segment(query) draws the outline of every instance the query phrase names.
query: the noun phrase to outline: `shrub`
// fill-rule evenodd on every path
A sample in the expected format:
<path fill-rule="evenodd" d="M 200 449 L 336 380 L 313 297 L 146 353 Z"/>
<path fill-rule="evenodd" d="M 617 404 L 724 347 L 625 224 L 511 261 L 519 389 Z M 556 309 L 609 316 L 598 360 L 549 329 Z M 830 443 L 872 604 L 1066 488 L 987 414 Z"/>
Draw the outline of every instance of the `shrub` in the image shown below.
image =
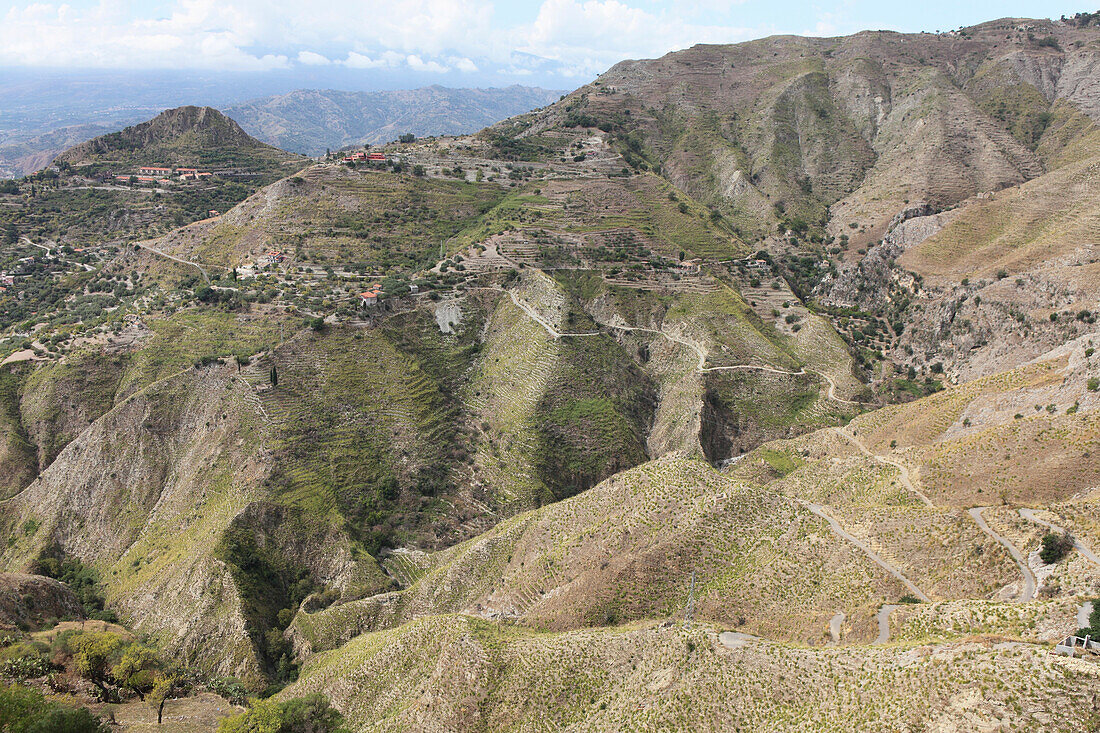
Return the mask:
<path fill-rule="evenodd" d="M 1064 558 L 1073 547 L 1073 537 L 1067 532 L 1060 535 L 1051 531 L 1042 537 L 1042 548 L 1040 551 L 1040 557 L 1044 563 L 1050 564 L 1058 561 Z"/>
<path fill-rule="evenodd" d="M 307 696 L 281 702 L 271 699 L 253 701 L 250 709 L 242 714 L 222 720 L 217 729 L 218 733 L 334 733 L 347 730 L 342 728 L 343 718 L 338 711 L 331 707 L 327 698 L 321 694 L 312 694 Z"/>
<path fill-rule="evenodd" d="M 0 686 L 0 729 L 8 733 L 107 733 L 110 729 L 95 715 L 85 708 L 73 708 L 49 701 L 38 691 L 16 684 Z"/>

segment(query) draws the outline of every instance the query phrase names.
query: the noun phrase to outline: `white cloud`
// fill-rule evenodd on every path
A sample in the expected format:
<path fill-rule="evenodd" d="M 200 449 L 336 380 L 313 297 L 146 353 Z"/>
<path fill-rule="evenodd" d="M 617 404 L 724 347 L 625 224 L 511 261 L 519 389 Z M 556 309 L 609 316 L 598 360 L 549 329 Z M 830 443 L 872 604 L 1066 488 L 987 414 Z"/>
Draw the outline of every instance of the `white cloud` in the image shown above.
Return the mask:
<path fill-rule="evenodd" d="M 324 66 L 333 63 L 328 57 L 311 51 L 300 51 L 297 56 L 298 63 L 309 66 Z"/>
<path fill-rule="evenodd" d="M 681 16 L 664 12 L 652 12 L 615 0 L 544 0 L 533 23 L 526 27 L 517 29 L 515 47 L 519 50 L 539 57 L 561 61 L 565 64 L 564 74 L 587 75 L 600 72 L 623 58 L 654 57 L 699 43 L 730 43 L 744 40 L 751 35 L 748 29 L 712 24 L 694 24 L 686 22 Z"/>
<path fill-rule="evenodd" d="M 451 57 L 447 60 L 454 68 L 460 71 L 468 73 L 476 72 L 479 70 L 477 65 L 473 61 L 468 58 L 462 57 Z"/>
<path fill-rule="evenodd" d="M 401 69 L 434 74 L 488 71 L 508 74 L 555 73 L 568 77 L 590 76 L 625 58 L 651 57 L 700 42 L 736 42 L 750 35 L 747 30 L 709 22 L 718 12 L 708 12 L 720 0 L 693 0 L 690 11 L 642 0 L 541 0 L 533 19 L 504 27 L 494 22 L 493 0 L 399 0 L 365 3 L 360 0 L 327 0 L 321 3 L 304 3 L 299 0 L 161 0 L 161 6 L 122 0 L 102 0 L 92 5 L 68 4 L 62 0 L 8 0 L 14 3 L 0 18 L 0 65 L 172 68 L 204 68 L 252 70 L 336 64 L 358 69 Z"/>
<path fill-rule="evenodd" d="M 381 68 L 387 65 L 385 61 L 381 59 L 373 59 L 365 55 L 355 52 L 349 52 L 346 59 L 342 63 L 350 68 L 362 69 L 373 68 Z"/>
<path fill-rule="evenodd" d="M 406 61 L 410 69 L 420 72 L 443 73 L 447 72 L 449 68 L 435 61 L 424 61 L 418 54 L 411 54 L 407 56 Z"/>

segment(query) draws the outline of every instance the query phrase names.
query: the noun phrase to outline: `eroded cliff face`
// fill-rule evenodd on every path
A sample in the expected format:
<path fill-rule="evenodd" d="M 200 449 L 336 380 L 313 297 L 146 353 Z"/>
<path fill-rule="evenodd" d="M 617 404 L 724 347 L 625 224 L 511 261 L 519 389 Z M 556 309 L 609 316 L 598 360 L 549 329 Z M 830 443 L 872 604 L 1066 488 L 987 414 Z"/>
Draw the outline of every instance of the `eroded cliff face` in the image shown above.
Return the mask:
<path fill-rule="evenodd" d="M 6 568 L 29 568 L 44 550 L 74 557 L 99 570 L 108 602 L 135 630 L 159 637 L 168 652 L 195 666 L 260 685 L 265 672 L 245 610 L 256 587 L 245 587 L 219 551 L 228 527 L 244 524 L 264 543 L 274 546 L 315 583 L 339 587 L 378 581 L 353 558 L 346 535 L 322 517 L 292 519 L 293 510 L 270 503 L 263 485 L 272 468 L 264 419 L 248 398 L 252 388 L 235 377 L 235 367 L 217 366 L 183 371 L 132 395 L 99 418 L 62 450 L 53 463 L 28 488 L 4 503 L 3 529 L 15 539 L 1 557 Z M 24 526 L 37 528 L 31 533 L 15 531 Z"/>

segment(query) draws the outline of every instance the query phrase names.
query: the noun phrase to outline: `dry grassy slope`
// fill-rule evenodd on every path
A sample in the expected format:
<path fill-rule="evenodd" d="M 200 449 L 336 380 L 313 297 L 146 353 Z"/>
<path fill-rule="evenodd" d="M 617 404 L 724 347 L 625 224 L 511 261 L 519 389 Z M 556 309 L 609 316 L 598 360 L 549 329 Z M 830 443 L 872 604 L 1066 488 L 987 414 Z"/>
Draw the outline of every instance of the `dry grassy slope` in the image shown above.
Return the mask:
<path fill-rule="evenodd" d="M 1096 63 L 1097 32 L 1047 21 L 1003 20 L 952 33 L 909 35 L 874 31 L 833 39 L 776 37 L 730 46 L 698 46 L 653 60 L 623 62 L 554 105 L 521 119 L 530 125 L 523 134 L 549 141 L 550 132 L 585 115 L 642 132 L 649 157 L 669 179 L 704 202 L 720 204 L 747 233 L 773 231 L 776 203 L 810 222 L 830 217 L 832 234 L 849 233 L 857 245 L 881 236 L 888 221 L 909 201 L 927 201 L 944 207 L 981 192 L 1019 183 L 1043 172 L 1036 152 L 1051 109 L 1067 105 L 1093 118 L 1100 117 L 1095 79 L 1089 75 Z M 1036 43 L 1049 35 L 1057 46 Z M 846 230 L 852 221 L 861 225 L 856 233 Z"/>
<path fill-rule="evenodd" d="M 792 440 L 766 444 L 737 463 L 730 473 L 732 478 L 808 501 L 828 505 L 839 522 L 935 599 L 1016 599 L 1022 575 L 1004 548 L 981 530 L 964 508 L 996 505 L 985 512 L 988 523 L 1030 557 L 1042 593 L 1063 601 L 1069 596 L 1088 597 L 1098 591 L 1097 568 L 1076 552 L 1067 564 L 1046 566 L 1035 555 L 1045 528 L 1018 515 L 1017 506 L 1040 507 L 1053 522 L 1095 542 L 1094 520 L 1099 480 L 1097 417 L 1100 401 L 1085 386 L 1090 367 L 1079 342 L 1056 350 L 1045 360 L 939 392 L 912 403 L 887 407 L 858 417 L 842 430 L 850 437 L 826 430 Z M 987 629 L 1002 619 L 1017 634 L 1033 615 L 1012 619 L 995 609 L 964 604 L 951 607 L 971 615 L 958 628 Z M 924 620 L 923 625 L 945 632 L 956 622 Z M 1048 635 L 1067 632 L 1068 615 Z"/>
<path fill-rule="evenodd" d="M 933 599 L 989 598 L 1019 578 L 1017 568 L 1001 546 L 981 532 L 964 510 L 951 506 L 928 507 L 902 481 L 896 468 L 880 464 L 860 452 L 853 444 L 830 431 L 822 431 L 793 440 L 770 443 L 738 462 L 731 475 L 792 497 L 825 505 L 845 530 L 860 539 Z"/>
<path fill-rule="evenodd" d="M 1068 163 L 1045 175 L 981 201 L 970 203 L 945 227 L 907 251 L 900 260 L 901 265 L 926 277 L 932 284 L 957 283 L 964 278 L 991 279 L 997 271 L 1002 269 L 1013 275 L 1037 274 L 1064 287 L 1075 285 L 1078 297 L 1090 282 L 1097 256 L 1089 239 L 1097 224 L 1096 213 L 1100 192 L 1100 157 L 1092 155 L 1085 159 Z M 1085 267 L 1080 272 L 1069 267 Z"/>
<path fill-rule="evenodd" d="M 417 620 L 393 630 L 361 636 L 343 648 L 312 659 L 285 697 L 319 690 L 330 696 L 355 731 L 438 730 L 794 730 L 992 730 L 1004 725 L 1035 729 L 1082 730 L 1096 722 L 1089 702 L 1098 677 L 1094 666 L 1050 655 L 1046 648 L 1024 643 L 995 643 L 981 639 L 937 645 L 817 650 L 758 642 L 730 651 L 700 628 L 684 631 L 675 626 L 573 631 L 562 634 L 540 634 L 460 616 L 442 616 Z"/>
<path fill-rule="evenodd" d="M 873 615 L 881 603 L 901 598 L 906 589 L 854 548 L 836 540 L 824 522 L 794 502 L 774 493 L 727 480 L 703 462 L 667 457 L 623 472 L 582 494 L 506 521 L 482 536 L 426 559 L 412 585 L 402 592 L 354 601 L 312 613 L 299 613 L 289 631 L 300 654 L 333 648 L 364 631 L 385 628 L 420 616 L 464 611 L 492 619 L 514 619 L 529 627 L 562 630 L 680 614 L 686 601 L 692 572 L 696 572 L 696 617 L 773 638 L 817 644 L 827 638 L 828 619 L 839 609 L 848 613 L 853 639 L 873 639 Z"/>
<path fill-rule="evenodd" d="M 1001 374 L 956 386 L 908 405 L 887 407 L 854 420 L 851 426 L 874 451 L 890 452 L 889 442 L 896 440 L 900 458 L 918 471 L 922 483 L 933 502 L 954 505 L 998 503 L 1003 497 L 1014 503 L 1058 501 L 1100 482 L 1097 446 L 1096 418 L 1100 397 L 1087 389 L 1088 379 L 1097 375 L 1096 358 L 1085 356 L 1087 339 L 1080 339 L 1056 350 L 1047 358 Z"/>

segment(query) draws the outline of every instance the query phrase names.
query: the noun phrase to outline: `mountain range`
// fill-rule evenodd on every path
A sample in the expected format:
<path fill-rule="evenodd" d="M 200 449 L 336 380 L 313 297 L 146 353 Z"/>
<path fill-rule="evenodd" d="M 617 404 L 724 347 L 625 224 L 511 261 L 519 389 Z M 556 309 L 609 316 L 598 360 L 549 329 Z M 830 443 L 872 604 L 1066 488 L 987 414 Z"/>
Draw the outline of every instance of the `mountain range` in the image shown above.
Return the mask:
<path fill-rule="evenodd" d="M 253 100 L 230 106 L 225 111 L 255 137 L 287 150 L 315 156 L 348 146 L 392 142 L 405 132 L 420 136 L 454 135 L 473 132 L 506 118 L 544 106 L 558 99 L 563 92 L 515 85 L 491 89 L 452 89 L 435 85 L 413 90 L 370 92 L 352 92 L 329 90 L 300 90 Z"/>
<path fill-rule="evenodd" d="M 1091 15 L 1062 20 L 1003 19 L 939 35 L 866 32 L 839 38 L 773 37 L 736 45 L 700 45 L 656 59 L 624 61 L 568 95 L 517 89 L 504 95 L 528 110 L 469 134 L 439 135 L 431 125 L 488 112 L 489 100 L 458 102 L 442 89 L 419 90 L 410 108 L 438 107 L 426 120 L 376 121 L 356 96 L 306 91 L 230 109 L 181 108 L 61 153 L 57 167 L 3 189 L 1 270 L 12 279 L 0 297 L 0 590 L 5 659 L 36 657 L 32 642 L 70 617 L 108 617 L 187 670 L 203 694 L 180 692 L 181 704 L 214 716 L 228 679 L 269 700 L 236 710 L 241 727 L 322 693 L 351 730 L 1093 730 L 1100 722 L 1093 702 L 1100 666 L 1084 638 L 1100 633 L 1100 331 L 1100 255 L 1094 242 L 1100 162 L 1100 29 Z M 169 223 L 158 207 L 192 200 L 199 183 L 115 186 L 113 210 L 146 212 L 142 230 L 104 212 L 94 171 L 163 161 L 176 166 L 232 159 L 266 174 L 231 206 Z M 253 139 L 256 129 L 290 147 L 372 144 L 372 154 L 306 160 Z M 105 677 L 126 712 L 141 705 L 117 673 Z"/>
<path fill-rule="evenodd" d="M 471 133 L 497 121 L 556 101 L 562 92 L 513 85 L 508 87 L 487 89 L 457 89 L 433 86 L 417 89 L 367 92 L 302 89 L 244 101 L 238 98 L 222 109 L 257 139 L 293 152 L 314 156 L 347 146 L 388 142 L 407 132 L 419 136 Z M 0 99 L 8 99 L 12 104 L 9 121 L 0 132 L 0 175 L 24 176 L 39 170 L 65 149 L 91 137 L 115 131 L 122 125 L 137 124 L 164 107 L 148 105 L 174 96 L 169 91 L 139 95 L 146 105 L 135 104 L 137 96 L 125 107 L 115 98 L 100 100 L 104 93 L 87 100 L 78 91 L 45 104 L 43 86 L 27 83 L 7 90 L 0 86 Z M 210 95 L 199 85 L 190 94 L 199 97 Z M 113 105 L 109 110 L 90 106 L 97 103 Z M 53 110 L 48 115 L 35 108 L 35 104 Z"/>

